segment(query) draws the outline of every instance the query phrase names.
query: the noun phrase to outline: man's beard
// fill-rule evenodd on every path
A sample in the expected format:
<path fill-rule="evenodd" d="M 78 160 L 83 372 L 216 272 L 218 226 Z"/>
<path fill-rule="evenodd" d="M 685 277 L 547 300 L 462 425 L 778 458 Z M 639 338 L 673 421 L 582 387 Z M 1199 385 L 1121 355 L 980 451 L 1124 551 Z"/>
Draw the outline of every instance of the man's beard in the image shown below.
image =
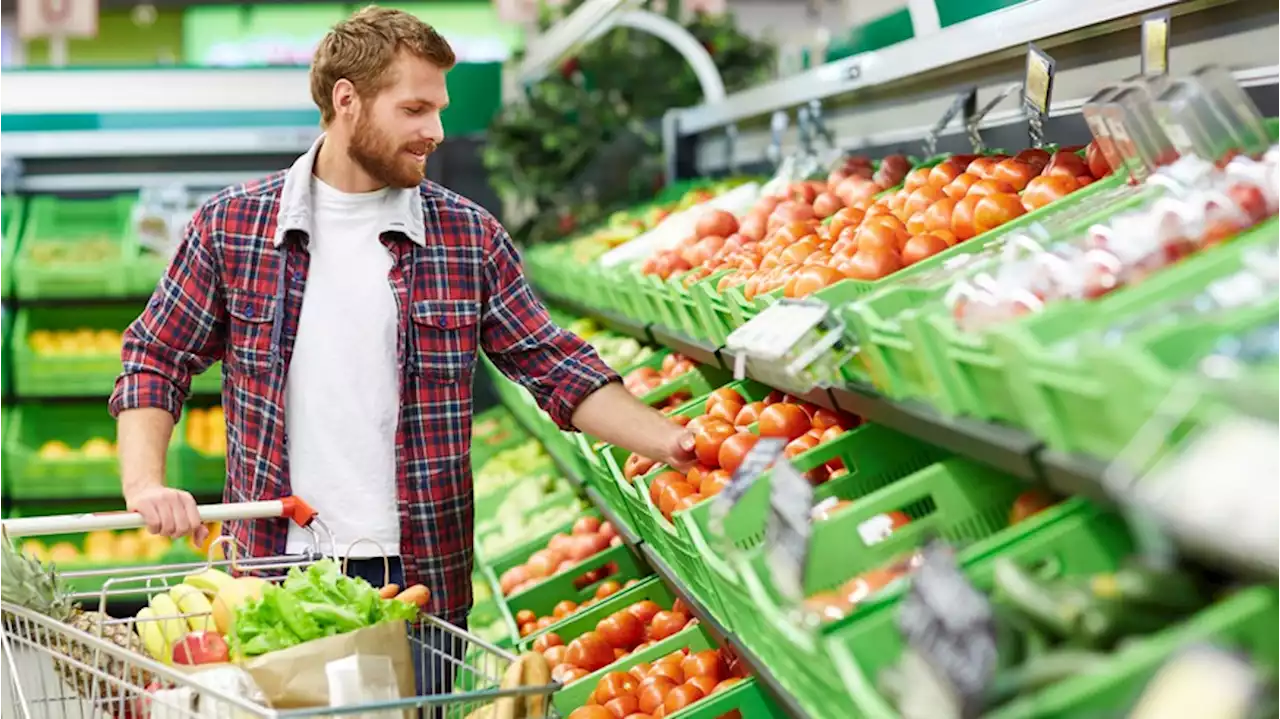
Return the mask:
<path fill-rule="evenodd" d="M 407 188 L 419 186 L 425 175 L 425 163 L 417 163 L 405 152 L 421 152 L 428 156 L 435 150 L 435 143 L 430 141 L 419 144 L 411 143 L 397 147 L 388 135 L 374 126 L 367 114 L 362 114 L 357 122 L 354 135 L 348 149 L 348 156 L 358 164 L 374 179 L 396 188 Z"/>

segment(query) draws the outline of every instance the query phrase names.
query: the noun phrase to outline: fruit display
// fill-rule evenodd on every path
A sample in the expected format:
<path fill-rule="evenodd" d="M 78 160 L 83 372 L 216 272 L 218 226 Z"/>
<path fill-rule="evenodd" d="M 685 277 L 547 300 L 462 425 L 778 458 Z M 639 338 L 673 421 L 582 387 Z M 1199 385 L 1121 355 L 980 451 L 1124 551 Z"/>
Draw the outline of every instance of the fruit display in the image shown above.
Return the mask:
<path fill-rule="evenodd" d="M 122 344 L 122 334 L 119 330 L 82 327 L 74 330 L 33 330 L 27 335 L 26 343 L 37 356 L 52 357 L 120 356 Z"/>
<path fill-rule="evenodd" d="M 87 459 L 91 460 L 112 459 L 116 456 L 116 446 L 114 442 L 100 437 L 96 437 L 87 440 L 77 448 L 72 448 L 64 442 L 57 440 L 50 440 L 41 445 L 37 451 L 37 455 L 43 460 L 50 461 L 59 461 Z"/>
<path fill-rule="evenodd" d="M 615 370 L 620 371 L 648 360 L 655 350 L 632 337 L 623 336 L 602 328 L 590 319 L 566 317 L 563 326 L 589 343 L 605 363 Z"/>
<path fill-rule="evenodd" d="M 631 370 L 623 376 L 624 387 L 633 395 L 641 397 L 655 390 L 693 370 L 697 367 L 696 363 L 684 356 L 674 352 L 663 357 L 661 365 L 657 367 L 641 366 Z M 662 400 L 659 409 L 667 409 L 672 408 L 691 398 L 691 394 L 677 392 Z"/>
<path fill-rule="evenodd" d="M 21 552 L 43 562 L 61 565 L 88 563 L 138 563 L 143 560 L 158 560 L 169 552 L 173 543 L 170 539 L 139 530 L 112 532 L 102 530 L 85 533 L 82 546 L 66 540 L 48 543 L 39 539 L 25 539 L 21 545 Z"/>
<path fill-rule="evenodd" d="M 608 719 L 645 716 L 658 719 L 697 705 L 702 700 L 737 685 L 748 676 L 730 653 L 714 649 L 692 651 L 686 646 L 650 663 L 641 662 L 624 671 L 611 672 L 600 679 L 588 699 L 588 703 L 569 714 L 569 719 Z M 721 716 L 740 717 L 742 713 L 734 711 Z"/>
<path fill-rule="evenodd" d="M 542 493 L 539 480 L 518 485 L 506 498 L 495 516 L 476 522 L 477 549 L 483 556 L 498 557 L 544 533 L 546 527 L 563 525 L 581 514 L 583 508 L 581 500 L 569 491 L 563 480 L 551 480 L 558 489 L 558 498 L 548 504 L 545 500 L 549 495 Z"/>
<path fill-rule="evenodd" d="M 226 422 L 221 405 L 205 409 L 193 408 L 186 411 L 186 441 L 189 446 L 205 456 L 225 456 L 227 447 L 226 432 Z"/>
<path fill-rule="evenodd" d="M 547 542 L 546 546 L 532 553 L 527 561 L 503 572 L 498 581 L 503 595 L 508 596 L 518 593 L 536 585 L 546 578 L 570 570 L 578 564 L 612 547 L 621 546 L 622 540 L 611 523 L 592 516 L 580 517 L 573 525 L 569 533 L 557 533 Z M 610 573 L 605 571 L 600 577 L 584 580 L 584 586 L 594 583 Z"/>

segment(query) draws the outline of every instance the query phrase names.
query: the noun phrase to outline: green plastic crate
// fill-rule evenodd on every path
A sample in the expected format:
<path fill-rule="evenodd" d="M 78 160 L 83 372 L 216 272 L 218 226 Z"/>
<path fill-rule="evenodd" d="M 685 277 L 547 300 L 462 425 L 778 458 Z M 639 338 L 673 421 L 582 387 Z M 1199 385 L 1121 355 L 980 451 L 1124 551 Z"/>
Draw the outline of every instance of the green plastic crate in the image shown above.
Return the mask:
<path fill-rule="evenodd" d="M 182 469 L 177 484 L 171 485 L 190 492 L 197 497 L 221 497 L 226 483 L 226 455 L 205 453 L 189 443 L 188 430 L 192 408 L 188 407 L 184 410 L 182 418 L 174 431 L 175 441 L 177 445 L 177 461 L 181 462 Z"/>
<path fill-rule="evenodd" d="M 93 343 L 92 333 L 103 329 L 120 334 L 137 315 L 136 308 L 99 306 L 94 307 L 26 307 L 18 312 L 13 334 L 14 391 L 20 396 L 30 397 L 79 396 L 101 396 L 104 402 L 113 390 L 116 378 L 121 373 L 121 349 L 119 344 Z M 81 336 L 77 343 L 65 349 L 45 354 L 37 353 L 30 343 L 34 331 L 76 331 L 81 329 L 90 330 L 89 334 Z M 86 352 L 81 347 L 95 347 L 96 351 Z"/>
<path fill-rule="evenodd" d="M 882 567 L 920 547 L 931 536 L 939 536 L 953 543 L 969 543 L 986 539 L 1006 527 L 1013 501 L 1027 487 L 1023 482 L 981 465 L 960 459 L 950 459 L 933 465 L 864 496 L 827 520 L 813 525 L 804 588 L 806 596 L 833 589 L 864 572 Z M 736 563 L 743 581 L 757 607 L 758 650 L 782 680 L 829 716 L 848 715 L 853 709 L 836 674 L 811 672 L 811 667 L 829 662 L 819 635 L 801 624 L 773 585 L 764 549 L 740 556 Z M 861 524 L 891 510 L 904 512 L 912 521 L 879 543 L 867 544 L 858 531 Z"/>
<path fill-rule="evenodd" d="M 723 278 L 731 274 L 734 270 L 721 270 L 695 283 L 688 289 L 694 301 L 702 337 L 718 346 L 725 346 L 728 337 L 739 325 L 724 296 L 718 289 L 719 284 Z"/>
<path fill-rule="evenodd" d="M 13 296 L 13 277 L 15 273 L 15 264 L 25 217 L 25 198 L 6 196 L 0 202 L 0 234 L 3 245 L 0 249 L 0 297 L 7 299 Z"/>
<path fill-rule="evenodd" d="M 705 602 L 720 621 L 741 637 L 756 636 L 760 613 L 730 556 L 734 553 L 752 552 L 763 543 L 769 502 L 770 480 L 767 472 L 746 492 L 726 518 L 723 526 L 724 536 L 719 535 L 711 520 L 711 503 L 705 502 L 674 514 L 679 539 L 671 541 L 678 552 L 687 550 L 690 565 L 703 569 L 694 584 L 712 599 Z M 832 497 L 848 500 L 859 498 L 946 457 L 945 451 L 880 425 L 866 424 L 796 457 L 792 462 L 800 471 L 807 471 L 839 457 L 848 473 L 815 487 L 815 503 Z"/>
<path fill-rule="evenodd" d="M 0 397 L 9 397 L 12 393 L 12 344 L 13 310 L 6 304 L 0 307 Z"/>
<path fill-rule="evenodd" d="M 1123 289 L 1092 303 L 1059 303 L 1044 312 L 997 328 L 988 334 L 967 337 L 965 342 L 984 342 L 991 347 L 984 360 L 1003 383 L 1001 394 L 994 391 L 982 398 L 991 414 L 995 414 L 992 397 L 1008 397 L 1009 411 L 1002 411 L 998 418 L 1021 423 L 1056 450 L 1090 454 L 1106 459 L 1114 457 L 1133 437 L 1135 413 L 1119 414 L 1109 411 L 1113 393 L 1126 391 L 1111 385 L 1088 349 L 1073 356 L 1057 349 L 1059 344 L 1142 312 L 1154 310 L 1178 298 L 1190 297 L 1214 280 L 1240 270 L 1250 248 L 1274 244 L 1279 223 L 1274 218 L 1232 242 L 1200 252 L 1134 286 Z M 980 385 L 985 388 L 997 385 L 995 378 Z M 962 377 L 963 366 L 954 372 Z"/>
<path fill-rule="evenodd" d="M 115 450 L 115 423 L 104 402 L 93 404 L 24 404 L 13 408 L 4 440 L 4 459 L 7 494 L 16 500 L 119 498 L 121 491 L 118 462 Z M 166 460 L 169 486 L 181 486 L 180 433 L 176 432 Z M 96 439 L 108 443 L 92 456 L 85 456 L 80 450 L 86 442 Z M 61 449 L 53 450 L 52 442 L 62 442 Z"/>
<path fill-rule="evenodd" d="M 666 716 L 670 719 L 717 719 L 738 710 L 742 717 L 749 719 L 768 719 L 783 716 L 780 711 L 764 693 L 754 678 L 749 678 L 726 690 L 716 693 L 678 712 Z M 553 707 L 560 716 L 567 717 L 573 710 L 586 704 L 596 687 L 595 682 L 589 683 L 585 679 L 560 689 L 553 697 Z M 612 665 L 613 671 L 626 671 L 643 662 L 649 662 L 673 651 L 658 652 L 656 646 L 648 650 L 625 657 Z M 691 653 L 717 647 L 704 630 L 698 627 L 688 636 L 688 642 L 679 648 L 688 648 Z"/>
<path fill-rule="evenodd" d="M 29 200 L 26 219 L 16 260 L 21 269 L 15 275 L 15 295 L 23 299 L 82 298 L 118 297 L 127 294 L 130 286 L 131 258 L 127 255 L 125 237 L 130 233 L 131 213 L 137 195 L 129 194 L 106 199 L 65 199 L 52 196 L 37 196 Z"/>

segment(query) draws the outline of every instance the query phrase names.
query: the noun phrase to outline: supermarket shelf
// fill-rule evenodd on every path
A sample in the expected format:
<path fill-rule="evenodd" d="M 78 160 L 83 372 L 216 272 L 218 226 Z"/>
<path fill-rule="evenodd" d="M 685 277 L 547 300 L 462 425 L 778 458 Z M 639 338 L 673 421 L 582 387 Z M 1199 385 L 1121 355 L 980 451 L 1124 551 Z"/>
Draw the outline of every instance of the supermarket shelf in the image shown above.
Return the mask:
<path fill-rule="evenodd" d="M 1096 458 L 1065 453 L 1048 449 L 1039 452 L 1037 460 L 1046 483 L 1054 490 L 1062 493 L 1077 494 L 1102 503 L 1113 503 L 1114 499 L 1104 488 L 1100 480 L 1107 466 L 1105 462 Z"/>
<path fill-rule="evenodd" d="M 698 363 L 719 367 L 725 366 L 719 355 L 719 348 L 705 342 L 691 339 L 677 332 L 658 325 L 651 325 L 648 329 L 655 342 L 686 356 Z"/>
<path fill-rule="evenodd" d="M 1042 447 L 1040 441 L 1022 431 L 973 419 L 946 416 L 919 402 L 888 400 L 869 387 L 838 388 L 831 391 L 839 408 L 999 469 L 1017 477 L 1034 481 L 1041 477 L 1034 454 Z"/>
<path fill-rule="evenodd" d="M 767 664 L 754 655 L 736 636 L 721 626 L 700 602 L 686 591 L 670 568 L 648 544 L 641 544 L 639 548 L 642 556 L 674 593 L 686 603 L 694 614 L 717 642 L 732 648 L 737 655 L 750 669 L 752 674 L 788 717 L 808 717 L 809 715 L 773 675 Z"/>
<path fill-rule="evenodd" d="M 642 540 L 639 536 L 630 531 L 625 522 L 621 522 L 611 509 L 595 489 L 588 487 L 585 493 L 592 505 L 596 507 L 603 517 L 612 524 L 627 545 L 637 551 Z"/>

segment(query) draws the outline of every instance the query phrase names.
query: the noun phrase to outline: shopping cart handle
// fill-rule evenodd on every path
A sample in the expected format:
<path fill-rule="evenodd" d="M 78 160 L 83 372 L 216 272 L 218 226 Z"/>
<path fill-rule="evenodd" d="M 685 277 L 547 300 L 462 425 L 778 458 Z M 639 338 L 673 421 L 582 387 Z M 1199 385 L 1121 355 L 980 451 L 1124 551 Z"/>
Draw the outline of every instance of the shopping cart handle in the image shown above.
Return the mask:
<path fill-rule="evenodd" d="M 51 535 L 55 534 L 140 528 L 144 526 L 142 516 L 136 512 L 114 511 L 11 519 L 5 520 L 0 524 L 8 537 Z M 317 515 L 315 510 L 299 497 L 286 497 L 281 499 L 254 502 L 202 505 L 197 507 L 201 519 L 204 523 L 237 520 L 271 518 L 283 518 L 288 519 L 303 527 L 310 525 Z"/>

